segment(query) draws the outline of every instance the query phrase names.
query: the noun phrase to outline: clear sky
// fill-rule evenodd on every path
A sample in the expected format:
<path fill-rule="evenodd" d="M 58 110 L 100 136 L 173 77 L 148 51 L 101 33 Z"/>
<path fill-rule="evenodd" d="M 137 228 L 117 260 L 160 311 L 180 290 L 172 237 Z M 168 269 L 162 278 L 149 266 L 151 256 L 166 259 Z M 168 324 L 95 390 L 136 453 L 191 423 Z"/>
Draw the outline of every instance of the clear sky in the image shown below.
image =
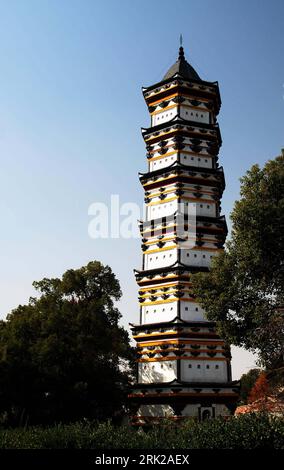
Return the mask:
<path fill-rule="evenodd" d="M 140 88 L 158 82 L 177 56 L 179 35 L 183 34 L 186 57 L 204 80 L 218 80 L 223 103 L 219 119 L 223 141 L 220 156 L 225 172 L 227 184 L 222 206 L 227 219 L 239 192 L 239 178 L 254 162 L 261 164 L 279 154 L 284 144 L 284 47 L 283 42 L 284 2 L 280 0 L 174 0 L 139 1 L 131 0 L 110 1 L 80 0 L 0 0 L 0 155 L 1 161 L 0 184 L 1 234 L 0 255 L 0 314 L 2 318 L 20 303 L 25 303 L 34 292 L 31 283 L 44 277 L 60 276 L 66 269 L 79 267 L 94 259 L 109 264 L 120 279 L 124 295 L 120 305 L 124 324 L 138 321 L 137 288 L 132 271 L 134 267 L 140 268 L 140 241 L 119 239 L 93 240 L 88 235 L 88 206 L 95 201 L 109 202 L 111 194 L 119 194 L 121 202 L 133 201 L 142 205 L 143 194 L 136 172 L 146 170 L 145 150 L 139 127 L 149 125 L 149 119 Z M 251 355 L 234 349 L 233 371 L 235 378 L 254 364 Z"/>

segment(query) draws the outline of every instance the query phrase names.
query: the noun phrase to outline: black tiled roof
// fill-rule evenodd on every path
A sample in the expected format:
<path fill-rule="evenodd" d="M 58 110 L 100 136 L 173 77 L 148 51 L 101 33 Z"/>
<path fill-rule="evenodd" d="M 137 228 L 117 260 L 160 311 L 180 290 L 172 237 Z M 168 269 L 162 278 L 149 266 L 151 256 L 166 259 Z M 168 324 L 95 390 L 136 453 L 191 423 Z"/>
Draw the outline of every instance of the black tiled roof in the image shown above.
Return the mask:
<path fill-rule="evenodd" d="M 169 79 L 177 74 L 187 79 L 192 80 L 190 79 L 197 80 L 202 80 L 194 69 L 186 60 L 184 56 L 184 52 L 183 47 L 180 47 L 178 60 L 172 65 L 163 78 L 163 80 Z"/>

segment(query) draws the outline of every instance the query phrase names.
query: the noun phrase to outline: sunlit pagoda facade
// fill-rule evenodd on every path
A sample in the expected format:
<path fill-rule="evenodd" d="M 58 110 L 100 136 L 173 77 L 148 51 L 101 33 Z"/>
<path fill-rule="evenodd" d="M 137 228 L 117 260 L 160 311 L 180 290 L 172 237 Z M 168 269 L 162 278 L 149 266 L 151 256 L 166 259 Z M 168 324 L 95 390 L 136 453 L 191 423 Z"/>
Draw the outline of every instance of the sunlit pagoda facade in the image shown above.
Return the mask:
<path fill-rule="evenodd" d="M 203 81 L 194 69 L 185 59 L 183 47 L 180 47 L 178 59 L 159 83 L 142 89 L 151 118 L 151 127 L 142 129 L 147 151 L 148 172 L 140 174 L 140 180 L 145 192 L 145 218 L 140 224 L 142 243 L 142 270 L 134 270 L 139 288 L 140 318 L 139 323 L 130 325 L 137 345 L 137 381 L 130 394 L 130 398 L 136 406 L 136 412 L 132 419 L 133 424 L 140 425 L 156 422 L 163 418 L 178 420 L 193 417 L 199 420 L 231 415 L 238 397 L 238 384 L 232 381 L 230 347 L 218 336 L 214 323 L 207 320 L 204 312 L 192 293 L 191 274 L 201 271 L 208 271 L 212 258 L 222 250 L 227 233 L 225 217 L 221 213 L 221 200 L 225 185 L 223 169 L 218 162 L 218 153 L 222 143 L 217 118 L 221 104 L 218 82 Z"/>

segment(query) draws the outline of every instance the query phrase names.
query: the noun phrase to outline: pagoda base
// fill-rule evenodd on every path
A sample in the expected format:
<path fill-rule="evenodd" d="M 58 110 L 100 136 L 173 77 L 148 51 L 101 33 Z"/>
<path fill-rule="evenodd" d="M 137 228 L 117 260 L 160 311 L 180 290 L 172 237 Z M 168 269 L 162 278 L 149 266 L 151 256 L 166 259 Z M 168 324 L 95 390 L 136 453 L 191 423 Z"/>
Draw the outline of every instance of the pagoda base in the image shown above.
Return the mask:
<path fill-rule="evenodd" d="M 236 403 L 238 399 L 238 382 L 222 383 L 188 383 L 175 380 L 169 383 L 143 384 L 137 384 L 129 395 L 130 400 L 137 405 L 138 412 L 132 418 L 132 425 L 147 425 L 159 423 L 164 419 L 169 419 L 175 422 L 179 422 L 188 419 L 194 419 L 198 421 L 202 421 L 219 417 L 228 417 L 232 415 L 236 407 Z"/>

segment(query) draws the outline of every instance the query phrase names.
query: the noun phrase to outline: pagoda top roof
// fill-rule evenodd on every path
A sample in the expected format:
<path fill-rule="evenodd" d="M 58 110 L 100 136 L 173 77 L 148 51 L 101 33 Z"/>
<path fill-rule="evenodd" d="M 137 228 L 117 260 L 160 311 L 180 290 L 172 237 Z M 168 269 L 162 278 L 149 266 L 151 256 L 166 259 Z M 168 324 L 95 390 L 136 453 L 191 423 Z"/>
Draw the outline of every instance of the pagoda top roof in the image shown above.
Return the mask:
<path fill-rule="evenodd" d="M 173 77 L 177 74 L 184 78 L 188 79 L 189 80 L 200 80 L 201 82 L 201 79 L 195 70 L 186 60 L 184 54 L 184 50 L 182 46 L 180 46 L 179 51 L 179 55 L 177 60 L 169 69 L 165 75 L 164 74 L 163 80 L 166 80 Z"/>
<path fill-rule="evenodd" d="M 182 46 L 179 49 L 179 53 L 178 57 L 176 61 L 168 70 L 162 79 L 157 83 L 146 87 L 142 87 L 143 94 L 155 89 L 160 86 L 165 85 L 169 83 L 174 79 L 179 80 L 183 80 L 188 83 L 196 84 L 203 87 L 213 87 L 217 92 L 220 103 L 221 102 L 218 85 L 218 81 L 208 81 L 201 79 L 195 69 L 189 64 L 185 58 L 184 54 L 184 50 Z"/>

